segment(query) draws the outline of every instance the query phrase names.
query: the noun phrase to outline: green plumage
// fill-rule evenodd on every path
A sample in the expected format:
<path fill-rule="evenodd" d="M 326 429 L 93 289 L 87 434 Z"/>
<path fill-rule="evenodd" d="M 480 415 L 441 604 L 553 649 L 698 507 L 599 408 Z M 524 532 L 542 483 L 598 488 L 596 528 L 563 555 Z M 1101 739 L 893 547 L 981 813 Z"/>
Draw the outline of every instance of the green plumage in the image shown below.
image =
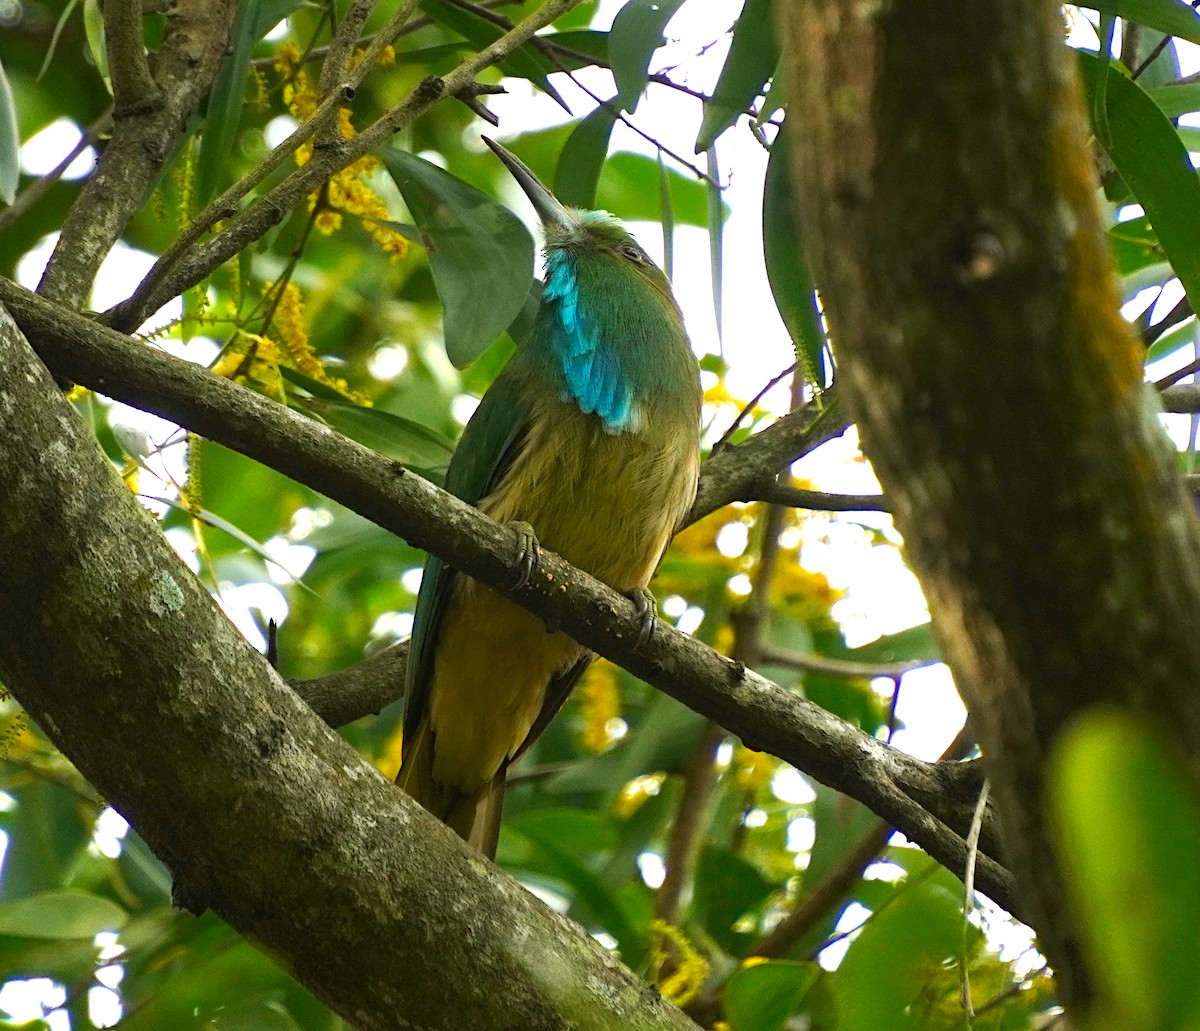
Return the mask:
<path fill-rule="evenodd" d="M 531 332 L 487 393 L 466 428 L 448 471 L 446 489 L 499 520 L 530 523 L 541 544 L 623 592 L 646 586 L 671 536 L 694 497 L 698 466 L 699 374 L 667 279 L 623 228 L 604 214 L 568 211 L 512 155 L 492 144 L 534 202 L 546 228 L 547 280 L 543 301 Z M 411 794 L 483 852 L 494 854 L 506 770 L 550 720 L 592 657 L 574 641 L 429 556 L 418 598 L 408 667 L 404 760 L 398 780 Z"/>

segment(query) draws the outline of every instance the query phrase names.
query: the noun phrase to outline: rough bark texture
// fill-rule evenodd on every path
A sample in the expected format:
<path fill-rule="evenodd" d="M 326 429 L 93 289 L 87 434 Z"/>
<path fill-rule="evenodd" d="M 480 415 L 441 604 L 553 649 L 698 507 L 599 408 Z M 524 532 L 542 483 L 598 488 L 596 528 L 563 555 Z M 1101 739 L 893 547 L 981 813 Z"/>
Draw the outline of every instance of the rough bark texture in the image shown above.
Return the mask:
<path fill-rule="evenodd" d="M 576 639 L 738 735 L 749 746 L 775 755 L 864 803 L 949 868 L 961 873 L 965 866 L 965 841 L 979 783 L 971 768 L 958 763 L 926 763 L 898 751 L 690 637 L 662 624 L 645 647 L 636 646 L 639 625 L 634 604 L 552 553 L 543 550 L 537 575 L 523 588 L 515 590 L 517 546 L 513 533 L 395 463 L 295 412 L 198 367 L 153 350 L 39 298 L 0 278 L 0 295 L 53 372 L 181 424 L 303 482 L 421 548 L 430 551 L 573 635 Z M 1008 874 L 993 858 L 982 856 L 976 883 L 1007 909 L 1020 911 Z M 793 419 L 765 442 L 772 451 L 797 433 Z M 996 843 L 985 827 L 984 851 Z"/>
<path fill-rule="evenodd" d="M 1086 1010 L 1090 990 L 1043 817 L 1043 763 L 1064 724 L 1085 707 L 1104 701 L 1156 714 L 1188 754 L 1200 756 L 1200 707 L 1190 686 L 1200 681 L 1200 532 L 1142 381 L 1142 352 L 1122 319 L 1097 210 L 1081 106 L 1057 6 L 1038 0 L 995 0 L 965 4 L 945 0 L 810 0 L 782 7 L 792 93 L 789 122 L 802 228 L 833 331 L 841 386 L 896 516 L 993 774 L 1012 867 L 1069 1007 Z"/>
<path fill-rule="evenodd" d="M 249 938 L 283 960 L 298 979 L 357 1028 L 365 1029 L 654 1029 L 682 1031 L 695 1026 L 576 926 L 557 915 L 472 851 L 377 773 L 302 702 L 226 620 L 119 478 L 0 305 L 0 479 L 6 491 L 0 514 L 0 624 L 5 628 L 0 678 L 95 786 L 129 819 L 175 875 L 177 901 L 196 911 L 210 907 Z"/>

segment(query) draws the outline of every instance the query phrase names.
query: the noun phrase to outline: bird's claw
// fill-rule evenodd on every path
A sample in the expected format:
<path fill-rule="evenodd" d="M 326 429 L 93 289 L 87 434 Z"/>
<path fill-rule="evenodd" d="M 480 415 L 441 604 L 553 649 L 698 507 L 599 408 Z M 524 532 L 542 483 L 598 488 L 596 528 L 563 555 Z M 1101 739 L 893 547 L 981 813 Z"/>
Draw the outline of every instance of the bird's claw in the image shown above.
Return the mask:
<path fill-rule="evenodd" d="M 506 524 L 518 534 L 518 549 L 516 566 L 517 572 L 514 588 L 521 589 L 529 583 L 538 567 L 540 547 L 533 527 L 527 522 L 517 520 Z"/>
<path fill-rule="evenodd" d="M 657 603 L 652 593 L 645 587 L 639 587 L 629 591 L 627 595 L 636 607 L 639 623 L 639 633 L 634 647 L 640 648 L 647 644 L 651 638 L 658 622 Z"/>

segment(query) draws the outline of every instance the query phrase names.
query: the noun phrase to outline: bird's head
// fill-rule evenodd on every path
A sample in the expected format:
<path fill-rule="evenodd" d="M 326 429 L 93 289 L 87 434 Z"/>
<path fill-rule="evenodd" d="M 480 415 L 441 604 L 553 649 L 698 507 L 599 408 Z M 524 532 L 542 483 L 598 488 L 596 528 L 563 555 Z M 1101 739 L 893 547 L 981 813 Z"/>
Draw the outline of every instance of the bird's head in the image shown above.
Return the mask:
<path fill-rule="evenodd" d="M 668 303 L 671 308 L 678 311 L 668 279 L 633 237 L 614 216 L 607 212 L 570 208 L 561 203 L 520 159 L 495 141 L 484 136 L 484 141 L 505 165 L 531 202 L 542 223 L 546 253 L 546 290 L 549 298 L 564 294 L 568 289 L 567 281 L 577 261 L 597 260 L 610 264 L 643 281 Z"/>

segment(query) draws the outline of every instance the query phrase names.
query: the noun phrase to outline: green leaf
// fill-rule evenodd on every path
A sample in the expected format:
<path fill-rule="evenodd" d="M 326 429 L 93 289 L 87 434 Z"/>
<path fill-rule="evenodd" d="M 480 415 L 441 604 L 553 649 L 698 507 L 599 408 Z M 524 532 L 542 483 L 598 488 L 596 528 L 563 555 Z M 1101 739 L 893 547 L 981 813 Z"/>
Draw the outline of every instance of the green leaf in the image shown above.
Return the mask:
<path fill-rule="evenodd" d="M 477 51 L 485 48 L 504 35 L 506 29 L 442 0 L 421 0 L 420 7 L 433 19 L 463 36 Z M 531 46 L 526 44 L 512 52 L 498 67 L 507 75 L 528 80 L 552 98 L 570 115 L 570 109 L 548 79 L 548 74 L 556 70 L 553 64 Z"/>
<path fill-rule="evenodd" d="M 675 219 L 670 178 L 663 154 L 660 149 L 657 154 L 662 231 L 663 235 L 663 253 L 664 257 L 663 270 L 669 280 L 673 278 L 674 252 L 674 225 Z"/>
<path fill-rule="evenodd" d="M 874 914 L 851 945 L 838 969 L 829 976 L 838 1016 L 838 1031 L 925 1031 L 928 1024 L 923 1020 L 916 1004 L 938 974 L 949 976 L 948 965 L 960 955 L 963 946 L 964 922 L 961 884 L 943 870 L 930 876 L 912 874 L 891 903 Z M 921 866 L 928 871 L 934 864 L 922 855 Z"/>
<path fill-rule="evenodd" d="M 0 201 L 10 205 L 15 198 L 20 172 L 20 136 L 13 96 L 2 62 L 0 62 Z"/>
<path fill-rule="evenodd" d="M 230 157 L 242 114 L 252 52 L 264 35 L 300 5 L 300 0 L 258 0 L 254 3 L 238 4 L 231 35 L 231 49 L 215 79 L 209 98 L 205 115 L 196 172 L 196 199 L 202 206 L 214 197 L 222 176 L 228 174 Z"/>
<path fill-rule="evenodd" d="M 300 1027 L 282 1004 L 273 999 L 257 999 L 224 1008 L 213 1015 L 207 1023 L 205 1031 L 300 1031 Z"/>
<path fill-rule="evenodd" d="M 807 381 L 818 387 L 824 386 L 826 380 L 825 351 L 826 342 L 817 307 L 815 290 L 802 240 L 796 229 L 785 133 L 781 132 L 776 138 L 769 158 L 764 187 L 763 214 L 763 242 L 766 273 L 775 303 L 791 338 L 799 364 Z"/>
<path fill-rule="evenodd" d="M 682 4 L 682 0 L 629 0 L 615 16 L 609 36 L 609 60 L 618 90 L 618 97 L 623 110 L 633 112 L 649 80 L 649 65 L 654 52 L 665 43 L 663 32 L 668 22 Z"/>
<path fill-rule="evenodd" d="M 111 79 L 108 69 L 104 22 L 99 0 L 84 0 L 83 17 L 87 45 L 96 68 L 110 94 L 112 93 Z"/>
<path fill-rule="evenodd" d="M 600 926 L 616 938 L 625 962 L 637 966 L 645 946 L 644 935 L 618 898 L 593 870 L 580 860 L 579 854 L 566 845 L 553 829 L 556 822 L 545 823 L 533 814 L 529 819 L 508 821 L 502 833 L 522 836 L 536 847 L 536 857 L 524 867 L 531 872 L 544 874 L 569 886 L 577 917 L 587 925 Z"/>
<path fill-rule="evenodd" d="M 57 940 L 91 938 L 101 931 L 119 930 L 129 918 L 127 912 L 112 901 L 90 893 L 73 889 L 63 889 L 44 892 L 8 903 L 0 907 L 0 935 Z"/>
<path fill-rule="evenodd" d="M 799 1006 L 805 995 L 821 974 L 817 964 L 776 960 L 744 967 L 736 971 L 727 983 L 724 993 L 725 1016 L 732 1031 L 781 1031 Z"/>
<path fill-rule="evenodd" d="M 866 663 L 889 663 L 924 660 L 940 661 L 940 651 L 933 633 L 932 623 L 927 622 L 892 634 L 884 635 L 860 647 L 847 650 L 844 656 Z"/>
<path fill-rule="evenodd" d="M 1200 1016 L 1200 956 L 1190 945 L 1200 924 L 1200 785 L 1171 745 L 1148 719 L 1112 709 L 1096 709 L 1079 718 L 1058 742 L 1050 765 L 1050 800 L 1070 895 L 1097 978 L 1096 989 L 1114 1018 L 1113 1024 L 1132 1031 L 1195 1026 Z"/>
<path fill-rule="evenodd" d="M 746 0 L 742 12 L 733 30 L 733 41 L 711 98 L 705 102 L 703 118 L 695 146 L 696 154 L 705 151 L 749 109 L 764 87 L 778 63 L 779 53 L 774 31 L 773 0 Z"/>
<path fill-rule="evenodd" d="M 446 351 L 452 363 L 461 368 L 472 361 L 512 324 L 528 298 L 533 275 L 534 243 L 529 231 L 514 213 L 485 194 L 433 164 L 405 152 L 385 147 L 379 153 L 421 231 L 430 267 L 443 307 Z"/>
<path fill-rule="evenodd" d="M 78 6 L 79 0 L 69 0 L 57 20 L 51 38 L 50 43 L 37 76 L 38 82 L 43 78 L 57 50 L 61 35 L 76 6 Z"/>
<path fill-rule="evenodd" d="M 1173 119 L 1183 114 L 1200 111 L 1200 83 L 1174 83 L 1148 88 L 1146 91 L 1166 116 Z"/>
<path fill-rule="evenodd" d="M 3 859 L 3 875 L 0 879 L 0 905 L 62 886 L 77 855 L 88 847 L 94 826 L 95 812 L 87 810 L 69 789 L 52 781 L 32 778 L 26 783 L 4 788 L 16 802 L 15 808 L 0 813 L 0 825 L 9 840 Z"/>
<path fill-rule="evenodd" d="M 555 53 L 563 67 L 569 70 L 595 65 L 607 66 L 609 50 L 609 32 L 587 29 L 580 29 L 542 35 L 540 39 L 561 49 Z"/>
<path fill-rule="evenodd" d="M 1200 209 L 1200 181 L 1174 126 L 1145 92 L 1115 65 L 1110 65 L 1105 76 L 1107 125 L 1094 129 L 1117 169 L 1145 211 L 1161 245 L 1195 310 L 1200 310 L 1200 221 L 1194 216 Z M 1084 82 L 1094 103 L 1096 69 L 1102 62 L 1094 55 L 1079 52 L 1078 59 L 1085 70 Z"/>
<path fill-rule="evenodd" d="M 1131 20 L 1164 33 L 1200 44 L 1200 21 L 1189 5 L 1178 0 L 1091 0 L 1091 2 L 1079 5 L 1107 15 L 1114 15 Z"/>
<path fill-rule="evenodd" d="M 382 410 L 358 406 L 345 402 L 313 402 L 306 406 L 318 413 L 325 422 L 345 435 L 389 458 L 395 459 L 422 475 L 433 472 L 440 478 L 448 465 L 454 446 L 438 434 L 414 421 Z"/>
<path fill-rule="evenodd" d="M 754 864 L 728 849 L 711 844 L 700 853 L 694 878 L 691 916 L 702 924 L 710 937 L 728 952 L 734 939 L 734 924 L 744 916 L 763 905 L 776 887 Z"/>
<path fill-rule="evenodd" d="M 1153 264 L 1162 262 L 1164 256 L 1149 220 L 1144 215 L 1113 225 L 1108 232 L 1109 242 L 1119 276 L 1126 276 Z"/>
<path fill-rule="evenodd" d="M 723 249 L 726 206 L 723 201 L 721 188 L 718 184 L 719 168 L 715 147 L 710 145 L 707 154 L 707 166 L 710 178 L 706 183 L 707 197 L 707 224 L 709 239 L 711 285 L 716 328 L 719 345 L 723 351 Z"/>
<path fill-rule="evenodd" d="M 608 153 L 609 142 L 616 117 L 612 107 L 602 105 L 581 120 L 568 138 L 560 156 L 554 179 L 553 192 L 562 203 L 574 207 L 593 208 L 601 170 Z"/>
<path fill-rule="evenodd" d="M 660 172 L 655 159 L 644 155 L 623 152 L 611 156 L 604 166 L 597 192 L 596 207 L 612 212 L 625 221 L 659 221 L 661 217 L 660 194 Z M 707 227 L 709 221 L 709 197 L 704 183 L 669 168 L 667 172 L 675 222 L 679 224 Z"/>

